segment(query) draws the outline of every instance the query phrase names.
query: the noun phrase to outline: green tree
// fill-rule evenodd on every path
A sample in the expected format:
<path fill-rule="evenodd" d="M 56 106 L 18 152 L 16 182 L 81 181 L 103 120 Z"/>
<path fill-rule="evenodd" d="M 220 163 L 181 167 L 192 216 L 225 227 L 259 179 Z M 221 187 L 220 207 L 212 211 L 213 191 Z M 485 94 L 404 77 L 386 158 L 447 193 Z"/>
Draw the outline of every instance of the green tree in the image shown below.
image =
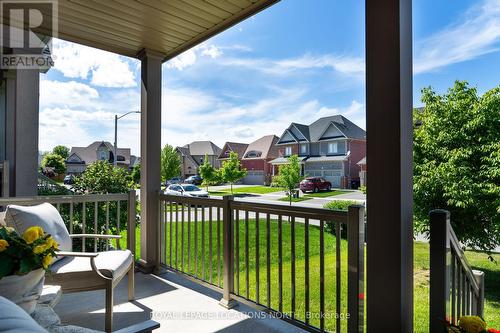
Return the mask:
<path fill-rule="evenodd" d="M 293 155 L 288 158 L 288 163 L 283 165 L 279 168 L 279 174 L 277 179 L 279 186 L 284 188 L 289 198 L 289 204 L 292 205 L 292 200 L 293 192 L 297 187 L 299 183 L 302 179 L 301 172 L 301 168 L 298 156 L 297 155 Z"/>
<path fill-rule="evenodd" d="M 133 183 L 134 184 L 139 184 L 140 182 L 140 175 L 141 177 L 140 170 L 141 166 L 140 163 L 137 163 L 132 169 L 130 175 L 131 180 Z"/>
<path fill-rule="evenodd" d="M 426 108 L 414 110 L 414 121 L 417 125 L 414 132 L 414 203 L 415 227 L 417 232 L 429 231 L 428 215 L 430 210 L 438 208 L 449 210 L 451 214 L 451 223 L 460 241 L 467 246 L 488 250 L 500 245 L 500 85 L 479 97 L 476 89 L 469 86 L 467 82 L 457 82 L 445 94 L 439 95 L 430 87 L 422 90 L 422 99 Z"/>
<path fill-rule="evenodd" d="M 47 154 L 45 154 L 42 160 L 42 166 L 43 168 L 47 168 L 49 167 L 54 169 L 54 170 L 57 174 L 61 174 L 65 173 L 66 169 L 65 161 L 64 158 L 57 154 L 51 153 Z"/>
<path fill-rule="evenodd" d="M 179 176 L 181 172 L 181 162 L 178 154 L 175 148 L 170 145 L 166 144 L 163 148 L 161 152 L 161 178 L 163 182 L 176 176 Z"/>
<path fill-rule="evenodd" d="M 65 160 L 69 157 L 69 153 L 70 151 L 68 147 L 62 145 L 58 145 L 54 147 L 52 153 L 60 156 Z"/>
<path fill-rule="evenodd" d="M 199 173 L 203 180 L 203 185 L 205 185 L 207 189 L 207 193 L 209 190 L 209 185 L 213 185 L 218 183 L 219 179 L 219 175 L 218 171 L 214 168 L 210 162 L 209 162 L 207 154 L 205 156 L 204 162 L 199 168 Z"/>
<path fill-rule="evenodd" d="M 84 173 L 75 180 L 74 191 L 80 194 L 96 194 L 119 193 L 126 193 L 129 189 L 129 183 L 127 171 L 124 169 L 119 167 L 115 167 L 107 161 L 96 161 L 87 167 Z"/>
<path fill-rule="evenodd" d="M 246 169 L 242 168 L 237 152 L 231 152 L 229 159 L 223 162 L 222 166 L 219 170 L 220 178 L 222 181 L 230 183 L 231 193 L 233 193 L 233 184 L 246 176 L 247 172 Z"/>

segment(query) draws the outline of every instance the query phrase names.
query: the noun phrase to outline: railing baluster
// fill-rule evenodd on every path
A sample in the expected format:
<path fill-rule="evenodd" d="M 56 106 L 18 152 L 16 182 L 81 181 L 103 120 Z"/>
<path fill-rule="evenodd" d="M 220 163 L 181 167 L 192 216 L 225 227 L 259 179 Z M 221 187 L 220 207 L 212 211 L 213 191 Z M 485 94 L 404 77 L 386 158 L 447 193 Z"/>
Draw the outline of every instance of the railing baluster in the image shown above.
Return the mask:
<path fill-rule="evenodd" d="M 198 205 L 195 205 L 194 210 L 195 210 L 194 215 L 194 243 L 195 263 L 195 270 L 194 274 L 197 278 L 199 274 L 198 273 Z"/>
<path fill-rule="evenodd" d="M 106 203 L 106 213 L 105 230 L 106 234 L 109 234 L 109 206 L 110 204 L 108 200 Z M 109 250 L 109 242 L 110 241 L 106 240 L 106 250 Z"/>
<path fill-rule="evenodd" d="M 471 287 L 467 280 L 466 283 L 466 291 L 467 289 L 466 296 L 466 310 L 465 315 L 471 315 L 470 307 L 471 301 L 470 303 L 471 293 Z"/>
<path fill-rule="evenodd" d="M 348 211 L 348 293 L 348 312 L 350 315 L 348 323 L 348 332 L 362 332 L 364 323 L 364 235 L 364 207 L 359 205 L 354 206 L 349 206 Z"/>
<path fill-rule="evenodd" d="M 185 225 L 184 203 L 181 203 L 181 268 L 183 272 L 185 270 L 184 251 L 184 244 L 185 246 L 184 239 L 184 223 Z"/>
<path fill-rule="evenodd" d="M 213 213 L 212 211 L 212 207 L 210 207 L 209 210 L 209 281 L 212 285 L 213 281 L 213 245 L 212 238 L 213 240 L 212 227 L 213 227 L 212 222 L 212 218 Z"/>
<path fill-rule="evenodd" d="M 71 234 L 73 234 L 73 224 L 74 220 L 73 211 L 73 201 L 70 202 L 70 208 L 69 206 L 70 211 L 70 215 L 69 232 Z"/>
<path fill-rule="evenodd" d="M 220 214 L 220 209 L 218 206 L 217 211 L 216 231 L 217 233 L 217 270 L 218 286 L 221 287 L 221 242 L 220 231 L 221 233 L 220 226 L 221 221 Z"/>
<path fill-rule="evenodd" d="M 205 270 L 205 255 L 206 251 L 205 246 L 205 231 L 204 233 L 205 225 L 205 206 L 201 206 L 202 211 L 201 230 L 201 254 L 202 274 L 202 279 L 204 280 L 206 279 Z"/>
<path fill-rule="evenodd" d="M 172 256 L 173 236 L 173 204 L 170 200 L 169 203 L 169 209 L 170 213 L 169 226 L 169 264 L 171 268 L 172 266 Z"/>
<path fill-rule="evenodd" d="M 162 217 L 164 222 L 163 223 L 163 234 L 164 240 L 163 249 L 164 249 L 163 253 L 164 259 L 163 263 L 167 264 L 167 240 L 169 235 L 168 232 L 168 212 L 167 201 L 163 201 L 159 204 L 161 204 L 163 211 Z"/>
<path fill-rule="evenodd" d="M 187 248 L 188 254 L 187 252 L 188 260 L 188 265 L 187 263 L 188 269 L 188 273 L 191 274 L 191 230 L 191 204 L 188 203 L 187 206 L 187 215 L 188 213 L 187 220 L 188 218 L 187 225 L 187 239 L 188 237 L 187 244 Z"/>
<path fill-rule="evenodd" d="M 309 325 L 309 319 L 310 303 L 309 305 L 310 299 L 310 292 L 309 287 L 310 289 L 309 280 L 309 219 L 306 217 L 304 225 L 304 248 L 305 254 L 304 252 L 305 258 L 304 282 L 305 288 L 305 321 L 306 325 Z"/>
<path fill-rule="evenodd" d="M 135 190 L 129 191 L 128 205 L 128 213 L 127 236 L 127 247 L 132 253 L 135 259 L 136 249 L 136 194 Z"/>
<path fill-rule="evenodd" d="M 249 299 L 249 212 L 245 210 L 245 268 L 246 288 L 246 298 Z"/>
<path fill-rule="evenodd" d="M 237 208 L 235 211 L 235 242 L 235 259 L 236 281 L 235 287 L 236 291 L 236 295 L 237 293 L 239 296 L 240 291 L 239 287 L 240 283 L 240 276 L 239 271 L 240 269 L 239 264 L 240 260 L 239 255 L 240 257 L 239 249 L 240 245 L 239 236 L 240 231 L 239 224 L 239 211 Z"/>
<path fill-rule="evenodd" d="M 166 247 L 167 233 L 166 222 L 165 213 L 166 215 L 164 201 L 160 200 L 159 202 L 160 212 L 160 245 L 159 243 L 160 249 L 160 262 L 162 263 L 166 263 Z"/>
<path fill-rule="evenodd" d="M 86 234 L 86 205 L 84 201 L 82 204 L 82 233 Z M 82 237 L 82 252 L 86 252 L 86 238 L 84 237 Z"/>
<path fill-rule="evenodd" d="M 98 203 L 99 202 L 95 201 L 94 206 L 94 234 L 98 234 L 100 233 L 98 230 Z M 94 252 L 97 252 L 98 243 L 98 239 L 96 238 L 94 238 Z"/>
<path fill-rule="evenodd" d="M 295 240 L 295 217 L 291 217 L 290 232 L 291 230 L 291 316 L 293 320 L 295 318 L 296 300 L 296 275 Z"/>
<path fill-rule="evenodd" d="M 178 269 L 178 235 L 179 213 L 179 205 L 177 201 L 175 204 L 175 268 Z"/>
<path fill-rule="evenodd" d="M 466 296 L 468 288 L 467 289 L 466 282 L 466 277 L 465 270 L 462 275 L 462 279 L 461 283 L 462 285 L 462 316 L 465 315 L 466 315 Z"/>
<path fill-rule="evenodd" d="M 336 332 L 341 332 L 341 317 L 340 315 L 342 311 L 341 308 L 341 223 L 335 222 L 335 243 L 336 256 L 335 254 L 336 262 L 336 315 L 337 313 L 336 320 Z"/>
<path fill-rule="evenodd" d="M 278 215 L 278 262 L 279 266 L 278 273 L 279 297 L 279 312 L 283 312 L 283 256 L 282 249 L 283 251 L 282 240 L 282 215 Z"/>
<path fill-rule="evenodd" d="M 259 303 L 260 289 L 260 283 L 259 279 L 260 275 L 260 258 L 259 247 L 260 249 L 259 240 L 259 212 L 255 212 L 255 245 L 256 265 L 255 269 L 256 279 L 256 303 Z"/>
<path fill-rule="evenodd" d="M 267 307 L 271 309 L 271 241 L 270 220 L 270 215 L 271 214 L 267 213 L 266 222 L 266 252 L 267 258 L 266 256 L 267 276 L 266 280 L 267 284 L 267 288 L 266 292 L 267 296 Z"/>
<path fill-rule="evenodd" d="M 121 230 L 121 202 L 119 199 L 117 202 L 117 226 L 116 224 L 117 229 L 117 233 L 120 234 Z M 117 241 L 116 239 L 116 246 L 118 249 L 120 248 L 118 239 Z"/>
<path fill-rule="evenodd" d="M 458 272 L 457 279 L 457 319 L 462 316 L 462 291 L 462 270 L 461 265 L 458 265 L 457 274 Z"/>
<path fill-rule="evenodd" d="M 325 280 L 324 276 L 325 272 L 325 268 L 324 247 L 324 221 L 320 219 L 320 331 L 323 332 L 325 328 L 325 322 L 324 318 L 325 310 Z"/>

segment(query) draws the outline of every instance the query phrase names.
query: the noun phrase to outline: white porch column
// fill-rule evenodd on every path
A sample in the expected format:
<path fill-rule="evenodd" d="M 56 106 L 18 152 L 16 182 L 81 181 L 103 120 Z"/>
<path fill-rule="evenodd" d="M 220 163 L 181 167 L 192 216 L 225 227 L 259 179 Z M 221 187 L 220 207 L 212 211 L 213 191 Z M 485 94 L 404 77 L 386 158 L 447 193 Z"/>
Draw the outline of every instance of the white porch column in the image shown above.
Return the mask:
<path fill-rule="evenodd" d="M 39 71 L 36 69 L 19 69 L 17 70 L 10 70 L 6 75 L 6 124 L 5 159 L 9 161 L 9 196 L 37 196 L 38 148 L 39 104 Z"/>
<path fill-rule="evenodd" d="M 413 249 L 412 226 L 412 57 L 412 0 L 366 0 L 366 81 L 367 137 L 367 161 L 369 161 L 370 175 L 367 186 L 367 229 L 367 333 L 390 332 L 413 333 Z"/>
<path fill-rule="evenodd" d="M 161 124 L 161 72 L 163 55 L 146 50 L 142 50 L 138 56 L 141 61 L 141 183 L 140 196 L 141 210 L 141 257 L 139 264 L 144 271 L 150 272 L 159 266 L 159 200 L 158 195 L 160 191 L 160 180 Z"/>

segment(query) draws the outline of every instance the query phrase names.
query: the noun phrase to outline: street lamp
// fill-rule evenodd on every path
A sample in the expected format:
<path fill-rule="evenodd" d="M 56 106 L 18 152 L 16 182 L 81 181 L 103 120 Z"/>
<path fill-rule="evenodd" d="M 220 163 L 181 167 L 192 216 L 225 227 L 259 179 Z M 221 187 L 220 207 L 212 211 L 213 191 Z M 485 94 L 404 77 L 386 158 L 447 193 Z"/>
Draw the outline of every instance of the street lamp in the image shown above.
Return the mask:
<path fill-rule="evenodd" d="M 135 113 L 142 113 L 139 111 L 132 111 L 128 112 L 119 116 L 117 115 L 115 115 L 115 121 L 114 140 L 114 162 L 114 166 L 117 166 L 117 128 L 118 120 L 130 114 Z"/>

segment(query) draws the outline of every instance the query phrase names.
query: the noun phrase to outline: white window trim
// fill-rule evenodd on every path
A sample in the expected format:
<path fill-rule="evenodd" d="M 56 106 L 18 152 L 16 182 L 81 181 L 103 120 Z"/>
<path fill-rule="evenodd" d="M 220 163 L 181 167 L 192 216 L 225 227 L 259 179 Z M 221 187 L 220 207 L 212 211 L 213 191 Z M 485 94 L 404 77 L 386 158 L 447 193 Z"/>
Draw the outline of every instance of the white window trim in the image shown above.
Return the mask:
<path fill-rule="evenodd" d="M 300 153 L 302 154 L 306 154 L 308 149 L 307 148 L 307 144 L 301 144 L 300 147 Z"/>
<path fill-rule="evenodd" d="M 336 142 L 328 142 L 327 147 L 327 153 L 330 154 L 338 153 L 338 143 Z M 330 147 L 333 147 L 333 149 L 330 149 Z"/>
<path fill-rule="evenodd" d="M 292 155 L 292 148 L 291 146 L 287 146 L 286 148 L 285 146 L 285 156 L 289 156 Z"/>

